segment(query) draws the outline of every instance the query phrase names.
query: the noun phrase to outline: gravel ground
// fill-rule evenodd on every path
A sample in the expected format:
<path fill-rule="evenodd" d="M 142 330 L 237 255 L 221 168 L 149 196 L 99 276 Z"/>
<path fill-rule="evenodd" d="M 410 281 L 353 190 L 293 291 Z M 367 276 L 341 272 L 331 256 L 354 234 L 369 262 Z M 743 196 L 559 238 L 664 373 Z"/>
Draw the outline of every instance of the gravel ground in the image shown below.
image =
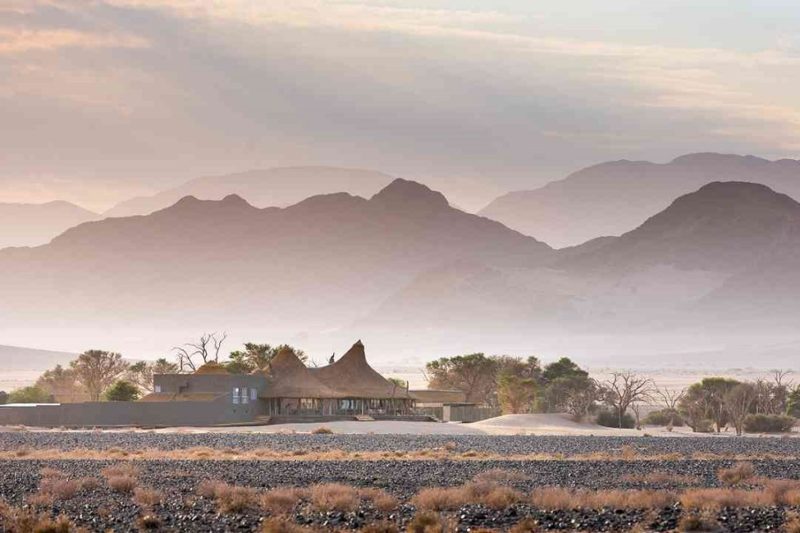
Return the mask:
<path fill-rule="evenodd" d="M 476 460 L 467 461 L 438 459 L 409 461 L 385 460 L 372 461 L 164 460 L 132 461 L 139 467 L 138 486 L 158 488 L 166 495 L 164 504 L 153 507 L 163 529 L 181 531 L 251 531 L 260 529 L 265 515 L 257 510 L 236 514 L 220 514 L 214 503 L 195 494 L 198 484 L 204 480 L 222 480 L 234 485 L 265 489 L 282 486 L 307 486 L 322 482 L 339 482 L 358 487 L 381 487 L 404 502 L 398 510 L 384 515 L 365 502 L 357 512 L 320 514 L 305 507 L 298 509 L 293 521 L 333 529 L 353 529 L 375 521 L 390 521 L 402 529 L 416 513 L 408 500 L 422 488 L 461 485 L 487 469 L 499 468 L 521 472 L 527 479 L 514 482 L 515 488 L 524 492 L 543 486 L 596 489 L 681 489 L 671 481 L 649 486 L 623 479 L 627 475 L 658 471 L 694 477 L 693 487 L 717 487 L 717 470 L 735 464 L 732 459 L 698 460 L 639 459 L 634 461 Z M 365 451 L 430 449 L 454 442 L 457 451 L 477 450 L 506 455 L 587 453 L 620 449 L 628 444 L 644 454 L 707 452 L 720 455 L 765 454 L 800 456 L 800 442 L 788 439 L 557 437 L 330 435 L 162 434 L 142 432 L 0 432 L 0 450 L 16 450 L 22 447 L 46 449 L 105 448 L 141 449 L 148 448 L 176 449 L 195 446 L 222 448 L 271 448 L 279 450 L 336 450 Z M 95 477 L 102 480 L 96 488 L 84 488 L 74 499 L 54 502 L 51 514 L 66 514 L 78 525 L 94 531 L 135 531 L 142 511 L 129 496 L 110 491 L 99 472 L 115 461 L 38 459 L 0 460 L 0 498 L 14 506 L 22 506 L 37 489 L 43 467 L 59 470 L 71 478 Z M 663 531 L 674 529 L 682 513 L 679 505 L 653 512 L 613 510 L 544 511 L 523 503 L 498 511 L 473 504 L 449 514 L 461 532 L 482 528 L 506 529 L 530 516 L 546 530 L 620 531 L 639 524 L 650 530 Z M 717 516 L 724 531 L 753 531 L 776 530 L 784 521 L 786 508 L 746 509 L 722 510 Z M 800 459 L 753 459 L 757 476 L 800 479 Z"/>
<path fill-rule="evenodd" d="M 721 455 L 772 455 L 800 457 L 800 439 L 763 438 L 663 437 L 555 436 L 419 435 L 377 435 L 361 434 L 333 435 L 216 433 L 181 434 L 177 433 L 67 431 L 57 432 L 8 431 L 0 433 L 0 450 L 15 450 L 20 448 L 69 450 L 82 448 L 101 449 L 119 448 L 130 450 L 153 448 L 171 450 L 199 447 L 247 449 L 267 448 L 282 451 L 303 450 L 307 452 L 325 450 L 342 450 L 355 452 L 428 450 L 449 445 L 462 452 L 471 450 L 506 455 L 561 454 L 566 456 L 599 452 L 613 452 L 629 446 L 644 455 L 707 453 Z"/>

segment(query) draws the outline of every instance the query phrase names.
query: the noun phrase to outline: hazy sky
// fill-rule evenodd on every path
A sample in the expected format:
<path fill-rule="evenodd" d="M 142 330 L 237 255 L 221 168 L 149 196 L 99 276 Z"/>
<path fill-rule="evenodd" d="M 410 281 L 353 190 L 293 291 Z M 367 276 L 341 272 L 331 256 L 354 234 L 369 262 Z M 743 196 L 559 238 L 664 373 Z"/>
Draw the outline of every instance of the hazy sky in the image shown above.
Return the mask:
<path fill-rule="evenodd" d="M 621 158 L 663 161 L 692 150 L 750 153 L 767 157 L 796 157 L 800 151 L 800 5 L 794 0 L 591 0 L 328 1 L 312 0 L 151 0 L 67 1 L 3 0 L 0 4 L 0 201 L 42 201 L 62 197 L 99 210 L 135 193 L 149 192 L 195 176 L 277 165 L 318 164 L 366 167 L 430 182 L 459 203 L 475 207 L 507 189 L 531 188 L 593 162 Z"/>

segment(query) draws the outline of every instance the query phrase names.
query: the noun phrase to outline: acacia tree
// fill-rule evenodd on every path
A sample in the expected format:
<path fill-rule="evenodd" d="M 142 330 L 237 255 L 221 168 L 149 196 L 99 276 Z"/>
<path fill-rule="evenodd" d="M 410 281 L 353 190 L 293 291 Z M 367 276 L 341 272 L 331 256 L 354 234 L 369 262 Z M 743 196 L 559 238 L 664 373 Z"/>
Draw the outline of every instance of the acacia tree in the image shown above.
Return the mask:
<path fill-rule="evenodd" d="M 497 382 L 497 391 L 498 401 L 502 409 L 504 414 L 513 414 L 528 413 L 533 410 L 537 393 L 537 384 L 534 378 L 525 378 L 509 372 L 504 372 L 499 375 Z"/>
<path fill-rule="evenodd" d="M 205 333 L 195 342 L 187 343 L 181 346 L 177 346 L 173 348 L 177 358 L 180 372 L 190 371 L 195 372 L 201 366 L 211 362 L 218 363 L 220 350 L 227 336 L 224 331 L 219 337 L 216 332 L 211 334 Z"/>
<path fill-rule="evenodd" d="M 229 360 L 226 366 L 231 373 L 248 373 L 258 370 L 262 370 L 267 368 L 275 356 L 282 351 L 288 349 L 293 353 L 304 363 L 308 363 L 308 357 L 303 350 L 298 349 L 286 344 L 274 346 L 268 344 L 244 343 L 244 350 L 238 350 L 230 353 Z"/>
<path fill-rule="evenodd" d="M 669 414 L 669 422 L 666 429 L 671 432 L 673 430 L 675 421 L 675 416 L 678 412 L 678 407 L 686 392 L 686 389 L 677 390 L 666 388 L 660 389 L 656 387 L 654 394 L 660 401 Z"/>
<path fill-rule="evenodd" d="M 119 353 L 97 350 L 89 350 L 79 355 L 77 359 L 70 363 L 71 368 L 75 373 L 78 381 L 86 388 L 91 401 L 99 401 L 103 391 L 111 385 L 115 379 L 128 369 L 128 365 Z"/>
<path fill-rule="evenodd" d="M 137 386 L 138 388 L 147 392 L 153 392 L 154 388 L 153 379 L 154 375 L 165 374 L 174 374 L 179 373 L 179 368 L 178 364 L 171 362 L 164 358 L 160 358 L 155 361 L 140 361 L 130 366 L 125 377 L 127 381 Z"/>
<path fill-rule="evenodd" d="M 735 429 L 737 437 L 742 435 L 744 430 L 744 420 L 750 412 L 756 398 L 757 393 L 756 388 L 752 383 L 739 383 L 725 393 L 724 400 L 725 408 Z"/>
<path fill-rule="evenodd" d="M 606 403 L 611 406 L 618 418 L 618 427 L 623 428 L 623 418 L 629 408 L 632 404 L 644 401 L 649 399 L 654 389 L 654 384 L 651 379 L 642 377 L 629 372 L 613 372 L 610 378 L 603 383 L 604 394 Z"/>
<path fill-rule="evenodd" d="M 426 377 L 428 381 L 428 387 L 432 389 L 451 389 L 460 390 L 465 393 L 467 402 L 472 403 L 488 403 L 496 387 L 496 380 L 497 362 L 491 358 L 487 358 L 482 352 L 473 354 L 444 358 L 427 363 L 426 368 Z"/>

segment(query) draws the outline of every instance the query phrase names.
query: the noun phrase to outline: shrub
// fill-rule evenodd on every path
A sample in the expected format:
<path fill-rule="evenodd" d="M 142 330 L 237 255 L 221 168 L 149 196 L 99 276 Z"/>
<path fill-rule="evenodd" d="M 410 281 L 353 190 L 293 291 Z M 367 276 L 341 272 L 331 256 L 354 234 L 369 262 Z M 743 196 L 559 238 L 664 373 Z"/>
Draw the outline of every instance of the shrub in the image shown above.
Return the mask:
<path fill-rule="evenodd" d="M 620 423 L 617 413 L 607 410 L 603 410 L 598 413 L 595 422 L 599 425 L 606 427 L 618 428 Z M 631 429 L 635 428 L 635 420 L 630 414 L 626 413 L 622 418 L 622 428 Z"/>
<path fill-rule="evenodd" d="M 52 402 L 52 398 L 50 394 L 41 388 L 34 386 L 29 386 L 11 392 L 8 396 L 7 403 L 47 403 Z"/>
<path fill-rule="evenodd" d="M 0 405 L 3 405 L 7 403 L 8 399 L 8 393 L 7 393 L 4 391 L 0 391 Z"/>
<path fill-rule="evenodd" d="M 794 417 L 783 415 L 775 415 L 751 414 L 746 417 L 744 421 L 744 428 L 746 432 L 753 433 L 785 433 L 790 432 L 797 421 Z"/>
<path fill-rule="evenodd" d="M 163 494 L 159 491 L 147 488 L 135 488 L 133 495 L 133 499 L 135 503 L 141 507 L 146 508 L 162 503 L 163 499 Z"/>
<path fill-rule="evenodd" d="M 440 511 L 457 509 L 468 502 L 466 496 L 462 488 L 452 488 L 432 487 L 420 490 L 412 499 L 411 503 L 419 509 L 433 511 Z"/>
<path fill-rule="evenodd" d="M 221 481 L 204 481 L 199 484 L 196 491 L 200 496 L 216 500 L 220 512 L 225 513 L 239 513 L 248 509 L 257 507 L 258 501 L 258 493 L 255 489 L 248 487 L 233 486 Z"/>
<path fill-rule="evenodd" d="M 359 502 L 358 492 L 354 487 L 336 483 L 327 483 L 312 486 L 310 490 L 310 497 L 312 505 L 319 511 L 337 511 L 346 512 L 353 511 L 358 508 Z"/>
<path fill-rule="evenodd" d="M 125 380 L 118 380 L 106 391 L 104 396 L 107 401 L 119 401 L 126 402 L 139 400 L 140 395 L 140 391 L 137 386 Z"/>
<path fill-rule="evenodd" d="M 683 420 L 679 413 L 675 410 L 667 409 L 660 409 L 662 410 L 657 410 L 650 413 L 644 418 L 644 424 L 658 426 L 669 426 L 671 419 L 674 427 L 682 427 L 684 424 Z"/>
<path fill-rule="evenodd" d="M 423 512 L 421 513 L 417 513 L 409 524 L 407 530 L 408 533 L 443 533 L 448 530 L 441 516 L 435 513 L 427 512 Z"/>
<path fill-rule="evenodd" d="M 262 527 L 262 533 L 307 533 L 307 530 L 296 524 L 284 519 L 270 518 L 265 520 Z"/>
<path fill-rule="evenodd" d="M 755 476 L 755 470 L 753 464 L 748 462 L 740 462 L 730 468 L 724 469 L 720 469 L 718 472 L 718 479 L 724 484 L 730 486 L 737 485 L 750 480 Z"/>
<path fill-rule="evenodd" d="M 300 501 L 302 497 L 302 491 L 295 488 L 276 488 L 268 491 L 262 496 L 261 501 L 263 507 L 273 515 L 283 515 L 291 513 Z"/>
<path fill-rule="evenodd" d="M 741 507 L 767 507 L 773 504 L 768 494 L 762 491 L 750 491 L 734 489 L 714 489 L 696 489 L 685 491 L 681 496 L 680 501 L 685 509 L 695 509 L 716 510 L 728 507 L 734 508 Z"/>
<path fill-rule="evenodd" d="M 374 508 L 382 512 L 388 512 L 394 510 L 399 506 L 398 500 L 393 496 L 384 490 L 376 488 L 369 488 L 358 491 L 361 498 L 372 502 Z"/>
<path fill-rule="evenodd" d="M 138 483 L 135 477 L 124 475 L 107 477 L 107 483 L 112 490 L 119 493 L 131 493 L 136 487 Z"/>
<path fill-rule="evenodd" d="M 331 434 L 335 433 L 329 428 L 325 427 L 321 427 L 314 429 L 311 434 Z"/>

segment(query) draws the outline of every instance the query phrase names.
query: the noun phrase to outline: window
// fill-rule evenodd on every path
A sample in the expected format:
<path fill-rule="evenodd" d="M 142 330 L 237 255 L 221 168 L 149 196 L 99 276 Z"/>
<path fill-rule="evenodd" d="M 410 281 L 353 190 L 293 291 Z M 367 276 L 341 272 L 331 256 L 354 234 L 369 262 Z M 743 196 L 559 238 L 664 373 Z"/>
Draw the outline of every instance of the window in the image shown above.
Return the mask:
<path fill-rule="evenodd" d="M 250 391 L 250 398 L 253 402 L 254 401 L 257 399 L 257 391 L 255 388 L 251 388 Z"/>
<path fill-rule="evenodd" d="M 248 388 L 244 386 L 241 390 L 241 403 L 243 404 L 247 404 L 249 399 L 248 392 Z"/>
<path fill-rule="evenodd" d="M 160 385 L 154 385 L 154 392 L 156 393 L 160 393 L 162 392 L 161 387 Z"/>
<path fill-rule="evenodd" d="M 234 386 L 233 390 L 232 399 L 233 404 L 239 404 L 239 388 Z"/>

